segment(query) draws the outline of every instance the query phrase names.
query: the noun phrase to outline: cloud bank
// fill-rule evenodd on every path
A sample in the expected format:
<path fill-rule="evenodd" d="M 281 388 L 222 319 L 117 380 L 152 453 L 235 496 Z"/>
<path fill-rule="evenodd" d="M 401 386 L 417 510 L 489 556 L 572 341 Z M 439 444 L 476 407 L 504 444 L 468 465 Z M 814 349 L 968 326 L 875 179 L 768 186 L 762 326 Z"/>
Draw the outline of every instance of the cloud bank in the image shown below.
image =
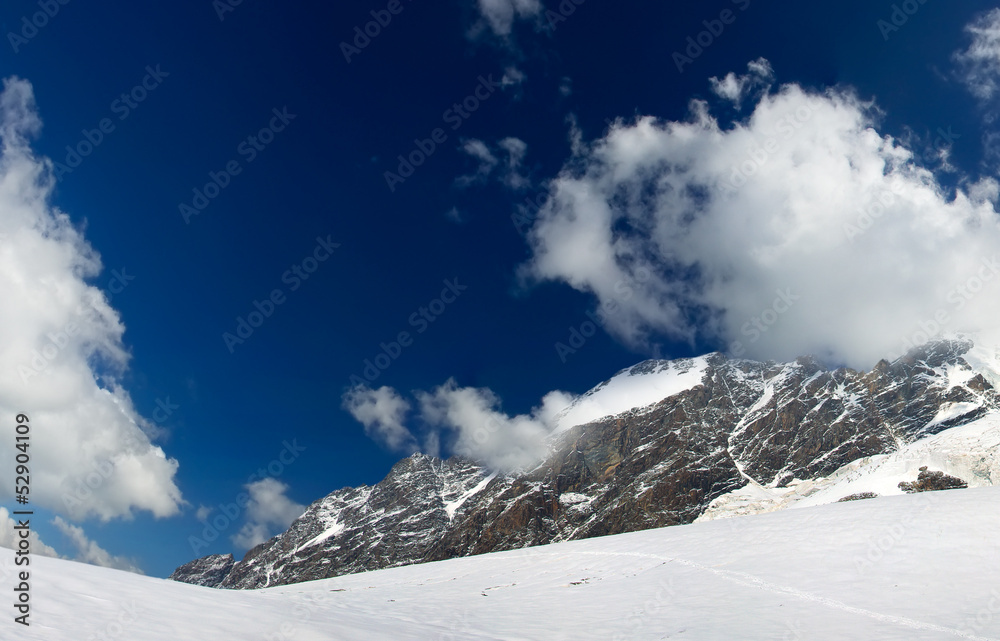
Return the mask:
<path fill-rule="evenodd" d="M 139 574 L 144 574 L 133 561 L 124 557 L 114 556 L 102 548 L 95 542 L 88 538 L 82 528 L 68 523 L 60 517 L 55 517 L 52 522 L 69 540 L 78 552 L 74 560 L 98 566 L 122 570 Z"/>
<path fill-rule="evenodd" d="M 75 557 L 64 557 L 53 548 L 42 541 L 36 531 L 31 530 L 28 538 L 31 553 L 52 558 L 70 558 L 79 562 L 143 574 L 133 560 L 112 555 L 87 537 L 83 529 L 68 523 L 58 515 L 51 522 L 69 541 L 76 551 Z M 0 547 L 17 550 L 22 539 L 15 527 L 19 523 L 6 508 L 0 508 Z"/>
<path fill-rule="evenodd" d="M 0 507 L 0 547 L 14 550 L 18 549 L 21 538 L 15 528 L 17 521 L 12 518 L 9 511 L 6 508 Z M 42 542 L 36 531 L 31 530 L 28 538 L 31 553 L 54 558 L 61 558 L 55 549 Z"/>
<path fill-rule="evenodd" d="M 0 95 L 0 301 L 0 364 L 0 415 L 11 421 L 18 412 L 30 417 L 32 452 L 32 501 L 74 519 L 130 517 L 138 509 L 163 517 L 177 514 L 183 500 L 173 478 L 179 464 L 150 442 L 154 427 L 136 411 L 128 394 L 118 383 L 130 357 L 122 342 L 125 327 L 101 290 L 88 283 L 102 272 L 100 257 L 65 213 L 50 205 L 54 182 L 50 161 L 35 157 L 28 142 L 42 128 L 30 83 L 17 78 L 8 78 Z M 0 497 L 13 497 L 13 475 L 1 475 Z M 0 440 L 0 459 L 14 460 L 13 439 Z"/>
<path fill-rule="evenodd" d="M 965 182 L 952 193 L 899 142 L 877 130 L 878 110 L 849 90 L 831 89 L 818 93 L 790 83 L 758 97 L 750 116 L 723 127 L 704 102 L 694 101 L 686 122 L 664 121 L 648 115 L 630 123 L 618 121 L 603 138 L 577 146 L 577 152 L 549 184 L 549 196 L 528 236 L 532 256 L 520 272 L 527 282 L 557 281 L 594 296 L 605 329 L 630 346 L 649 350 L 658 340 L 703 341 L 751 358 L 785 360 L 808 354 L 860 368 L 870 368 L 881 358 L 902 352 L 907 342 L 938 331 L 977 331 L 996 327 L 1000 316 L 1000 288 L 996 288 L 1000 241 L 994 181 Z"/>

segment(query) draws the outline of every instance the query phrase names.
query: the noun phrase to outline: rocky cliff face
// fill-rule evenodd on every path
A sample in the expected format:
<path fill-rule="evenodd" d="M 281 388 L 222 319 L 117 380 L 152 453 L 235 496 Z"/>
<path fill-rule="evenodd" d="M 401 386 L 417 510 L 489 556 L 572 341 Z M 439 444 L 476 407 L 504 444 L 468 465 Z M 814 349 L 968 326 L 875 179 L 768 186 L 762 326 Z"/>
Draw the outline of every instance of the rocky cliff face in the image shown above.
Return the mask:
<path fill-rule="evenodd" d="M 209 587 L 220 587 L 233 568 L 236 562 L 231 554 L 224 555 L 211 555 L 197 559 L 177 568 L 168 578 L 172 580 L 197 584 Z"/>
<path fill-rule="evenodd" d="M 914 441 L 969 422 L 1000 409 L 1000 397 L 977 360 L 968 357 L 972 342 L 953 340 L 929 344 L 892 363 L 882 361 L 871 372 L 823 368 L 810 357 L 783 364 L 728 359 L 720 354 L 680 361 L 648 361 L 623 372 L 581 398 L 580 403 L 592 402 L 595 393 L 608 386 L 628 390 L 628 381 L 665 368 L 697 375 L 693 383 L 655 403 L 560 431 L 552 437 L 550 453 L 533 471 L 494 476 L 473 462 L 456 459 L 444 461 L 418 454 L 399 462 L 377 486 L 342 489 L 316 502 L 284 533 L 253 549 L 216 585 L 229 588 L 251 588 L 292 583 L 393 566 L 691 522 L 715 499 L 750 484 L 780 489 L 793 480 L 820 478 L 857 459 L 892 452 Z M 211 585 L 215 575 L 201 580 L 195 567 L 172 578 Z"/>

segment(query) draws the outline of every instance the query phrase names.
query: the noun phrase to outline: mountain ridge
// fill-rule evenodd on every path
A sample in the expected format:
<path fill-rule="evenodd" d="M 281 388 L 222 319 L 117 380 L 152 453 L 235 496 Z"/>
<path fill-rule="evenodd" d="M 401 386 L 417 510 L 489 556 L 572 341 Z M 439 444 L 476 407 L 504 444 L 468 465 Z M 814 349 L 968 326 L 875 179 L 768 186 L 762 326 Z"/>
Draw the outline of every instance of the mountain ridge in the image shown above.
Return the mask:
<path fill-rule="evenodd" d="M 828 369 L 809 356 L 783 363 L 731 359 L 720 353 L 673 361 L 648 360 L 623 370 L 578 398 L 563 416 L 587 416 L 621 401 L 631 376 L 645 389 L 636 396 L 644 401 L 658 385 L 672 393 L 661 400 L 569 427 L 561 425 L 551 434 L 549 453 L 534 469 L 498 474 L 464 458 L 439 459 L 418 453 L 397 463 L 379 484 L 339 490 L 313 503 L 287 531 L 253 548 L 219 580 L 219 572 L 199 574 L 199 563 L 210 569 L 216 566 L 200 559 L 180 567 L 170 578 L 215 587 L 246 589 L 286 584 L 414 563 L 693 522 L 729 496 L 756 491 L 783 497 L 809 480 L 824 479 L 856 461 L 892 454 L 945 431 L 997 414 L 1000 408 L 991 361 L 981 348 L 975 359 L 964 357 L 977 349 L 973 341 L 961 338 L 931 342 L 892 362 L 881 361 L 867 373 L 846 368 Z M 781 503 L 755 495 L 736 502 L 751 514 Z M 701 379 L 690 385 L 694 371 Z"/>

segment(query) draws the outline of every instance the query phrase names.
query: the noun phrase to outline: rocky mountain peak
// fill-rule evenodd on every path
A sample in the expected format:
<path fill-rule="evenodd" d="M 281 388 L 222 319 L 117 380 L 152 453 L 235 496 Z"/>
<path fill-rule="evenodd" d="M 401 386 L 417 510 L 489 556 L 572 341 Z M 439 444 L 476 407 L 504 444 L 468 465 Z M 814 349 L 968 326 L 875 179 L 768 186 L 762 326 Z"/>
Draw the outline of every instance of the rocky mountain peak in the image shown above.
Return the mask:
<path fill-rule="evenodd" d="M 252 588 L 289 583 L 406 564 L 690 522 L 707 512 L 733 514 L 764 509 L 750 505 L 762 497 L 776 505 L 816 480 L 843 475 L 850 466 L 884 457 L 938 434 L 1000 414 L 1000 400 L 993 382 L 1000 379 L 997 353 L 962 338 L 941 340 L 921 347 L 892 362 L 882 361 L 868 372 L 826 367 L 810 356 L 783 363 L 730 359 L 718 353 L 690 359 L 642 361 L 594 387 L 561 413 L 547 458 L 531 471 L 498 475 L 471 461 L 415 454 L 398 462 L 380 484 L 339 490 L 313 503 L 289 530 L 252 550 L 217 585 L 230 588 Z M 178 568 L 176 579 L 214 584 L 220 562 L 206 560 Z"/>

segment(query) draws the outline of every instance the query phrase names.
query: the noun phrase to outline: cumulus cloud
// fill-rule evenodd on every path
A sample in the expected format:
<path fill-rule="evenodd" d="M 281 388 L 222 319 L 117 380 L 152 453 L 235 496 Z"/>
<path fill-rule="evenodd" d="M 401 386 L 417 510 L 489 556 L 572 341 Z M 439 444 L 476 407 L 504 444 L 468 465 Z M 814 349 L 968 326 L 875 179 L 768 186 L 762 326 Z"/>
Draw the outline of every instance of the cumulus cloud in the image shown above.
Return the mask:
<path fill-rule="evenodd" d="M 966 26 L 965 30 L 971 41 L 967 49 L 955 53 L 954 58 L 960 69 L 961 77 L 969 91 L 980 100 L 987 101 L 992 99 L 997 93 L 1000 84 L 1000 9 L 995 8 L 979 17 Z"/>
<path fill-rule="evenodd" d="M 532 255 L 521 271 L 528 282 L 557 281 L 594 296 L 604 329 L 632 346 L 649 349 L 664 337 L 696 343 L 700 338 L 748 357 L 785 360 L 807 353 L 860 368 L 870 368 L 881 358 L 902 352 L 908 340 L 943 330 L 975 332 L 995 327 L 1000 314 L 1000 289 L 996 288 L 1000 240 L 994 182 L 965 182 L 950 192 L 897 141 L 877 131 L 878 110 L 848 90 L 832 89 L 818 93 L 790 84 L 760 95 L 749 117 L 721 126 L 704 102 L 693 101 L 689 120 L 669 123 L 650 116 L 615 124 L 602 138 L 582 146 L 549 185 L 549 196 L 528 236 Z"/>
<path fill-rule="evenodd" d="M 403 425 L 405 418 L 412 406 L 395 390 L 386 386 L 376 389 L 361 386 L 357 386 L 348 391 L 343 398 L 343 407 L 350 412 L 353 417 L 363 425 L 367 436 L 388 449 L 410 454 L 418 449 L 416 437 Z"/>
<path fill-rule="evenodd" d="M 543 7 L 539 0 L 477 0 L 477 6 L 483 21 L 493 34 L 502 38 L 510 36 L 515 21 L 521 19 L 534 19 L 540 15 Z"/>
<path fill-rule="evenodd" d="M 759 59 L 748 63 L 748 73 L 740 75 L 730 72 L 721 80 L 715 77 L 710 78 L 710 84 L 713 91 L 717 95 L 732 102 L 737 109 L 741 109 L 742 101 L 755 89 L 769 86 L 775 77 L 770 62 L 763 58 Z"/>
<path fill-rule="evenodd" d="M 483 388 L 460 387 L 451 379 L 430 392 L 414 391 L 419 409 L 419 418 L 423 425 L 425 452 L 438 456 L 443 446 L 450 453 L 476 460 L 491 468 L 508 471 L 527 467 L 541 459 L 547 451 L 546 439 L 558 426 L 558 415 L 574 400 L 573 396 L 559 391 L 548 393 L 530 414 L 510 416 L 501 410 L 501 399 L 491 390 Z M 417 440 L 409 429 L 402 425 L 403 413 L 391 412 L 387 420 L 392 420 L 394 429 L 405 431 L 409 438 L 408 442 L 415 444 Z M 377 391 L 384 396 L 393 398 L 393 408 L 404 402 L 408 410 L 410 406 L 394 389 L 384 387 Z M 347 394 L 372 396 L 376 391 L 363 388 L 356 388 Z M 364 420 L 355 415 L 360 422 L 367 425 Z M 378 441 L 380 437 L 368 434 Z"/>
<path fill-rule="evenodd" d="M 68 523 L 58 516 L 51 521 L 63 534 L 78 551 L 74 560 L 93 565 L 122 570 L 139 574 L 144 574 L 132 560 L 111 554 L 102 548 L 95 542 L 87 537 L 82 528 Z"/>
<path fill-rule="evenodd" d="M 150 441 L 154 426 L 138 413 L 119 382 L 130 357 L 122 342 L 125 327 L 103 293 L 89 282 L 102 272 L 101 258 L 66 214 L 50 204 L 54 183 L 51 161 L 34 156 L 29 142 L 42 128 L 30 83 L 17 78 L 8 78 L 0 95 L 0 301 L 0 328 L 0 415 L 11 417 L 22 411 L 29 413 L 33 451 L 32 500 L 76 520 L 90 515 L 106 519 L 132 516 L 136 510 L 146 510 L 159 517 L 177 514 L 183 501 L 174 479 L 178 464 Z M 14 439 L 0 440 L 0 459 L 14 460 Z M 12 475 L 0 475 L 0 496 L 13 496 Z"/>
<path fill-rule="evenodd" d="M 499 141 L 494 150 L 480 139 L 470 139 L 463 142 L 460 150 L 478 161 L 478 167 L 474 173 L 462 176 L 457 179 L 458 184 L 463 187 L 486 182 L 489 178 L 495 176 L 500 183 L 513 190 L 523 190 L 531 185 L 530 179 L 522 173 L 522 163 L 527 151 L 527 143 L 515 137 L 508 137 Z"/>
<path fill-rule="evenodd" d="M 556 413 L 566 407 L 568 397 L 560 392 L 551 393 L 544 398 L 541 406 L 529 415 L 509 416 L 499 410 L 500 398 L 489 389 L 460 387 L 451 379 L 431 392 L 418 392 L 417 397 L 420 404 L 422 418 L 430 426 L 446 430 L 449 434 L 450 448 L 457 454 L 477 460 L 493 469 L 510 470 L 526 467 L 542 458 L 547 450 L 546 439 L 554 427 L 553 419 Z"/>
<path fill-rule="evenodd" d="M 6 508 L 0 507 L 0 547 L 14 550 L 18 549 L 21 538 L 19 534 L 19 530 L 15 529 L 17 522 Z M 31 530 L 28 537 L 31 553 L 54 558 L 61 558 L 56 550 L 42 542 L 36 531 Z"/>
<path fill-rule="evenodd" d="M 273 478 L 267 478 L 245 485 L 250 497 L 246 510 L 246 522 L 237 534 L 232 537 L 232 542 L 239 548 L 250 549 L 269 539 L 278 533 L 288 529 L 293 521 L 303 514 L 306 508 L 285 496 L 290 486 Z"/>

